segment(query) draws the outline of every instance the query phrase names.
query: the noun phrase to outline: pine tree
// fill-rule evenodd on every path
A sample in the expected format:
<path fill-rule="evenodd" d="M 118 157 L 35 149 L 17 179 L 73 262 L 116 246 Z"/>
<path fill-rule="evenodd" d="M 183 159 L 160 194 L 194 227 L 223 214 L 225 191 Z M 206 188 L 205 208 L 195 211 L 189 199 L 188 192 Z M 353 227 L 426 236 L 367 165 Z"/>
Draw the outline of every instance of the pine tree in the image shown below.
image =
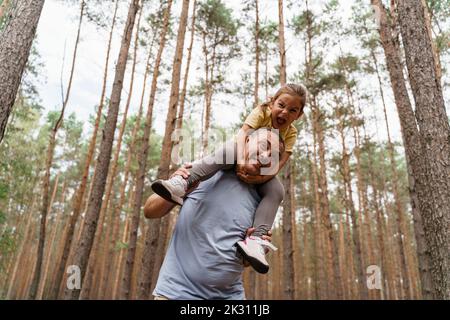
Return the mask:
<path fill-rule="evenodd" d="M 0 128 L 0 143 L 2 142 L 9 116 L 13 107 L 24 70 L 29 57 L 32 44 L 45 0 L 23 0 L 16 3 L 11 13 L 10 19 L 3 30 L 0 30 Z"/>
<path fill-rule="evenodd" d="M 421 0 L 406 1 L 398 0 L 398 16 L 405 52 L 406 61 L 411 86 L 416 104 L 416 117 L 423 149 L 422 153 L 425 159 L 425 169 L 429 177 L 431 192 L 434 196 L 429 200 L 433 210 L 432 215 L 423 215 L 424 229 L 430 252 L 432 269 L 432 277 L 435 285 L 436 297 L 442 299 L 450 299 L 450 165 L 450 126 L 447 115 L 439 76 L 436 72 L 436 62 L 432 44 L 426 24 L 425 9 Z"/>
<path fill-rule="evenodd" d="M 105 184 L 109 167 L 112 148 L 117 121 L 119 105 L 120 103 L 127 58 L 131 40 L 131 36 L 140 2 L 139 0 L 131 0 L 129 10 L 121 45 L 111 97 L 111 100 L 106 121 L 97 165 L 99 170 L 98 174 L 94 177 L 92 194 L 90 196 L 88 208 L 86 215 L 86 221 L 74 257 L 74 265 L 77 265 L 81 271 L 81 281 L 84 280 L 86 269 L 96 230 L 101 203 L 105 188 Z M 65 299 L 77 299 L 81 291 L 76 289 L 72 290 L 66 289 L 64 295 Z"/>

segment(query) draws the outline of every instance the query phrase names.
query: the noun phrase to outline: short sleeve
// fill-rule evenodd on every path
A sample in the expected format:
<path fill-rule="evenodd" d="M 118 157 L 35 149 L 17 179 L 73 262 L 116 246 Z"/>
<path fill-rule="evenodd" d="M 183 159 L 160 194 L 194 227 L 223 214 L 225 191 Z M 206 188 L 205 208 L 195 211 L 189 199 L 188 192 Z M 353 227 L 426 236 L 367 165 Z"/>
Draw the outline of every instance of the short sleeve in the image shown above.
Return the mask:
<path fill-rule="evenodd" d="M 262 127 L 264 123 L 265 118 L 265 114 L 261 107 L 259 106 L 255 108 L 254 108 L 250 114 L 247 117 L 244 123 L 254 129 L 258 129 Z"/>
<path fill-rule="evenodd" d="M 291 126 L 284 140 L 285 147 L 285 151 L 289 153 L 292 153 L 297 139 L 298 132 L 296 128 Z"/>

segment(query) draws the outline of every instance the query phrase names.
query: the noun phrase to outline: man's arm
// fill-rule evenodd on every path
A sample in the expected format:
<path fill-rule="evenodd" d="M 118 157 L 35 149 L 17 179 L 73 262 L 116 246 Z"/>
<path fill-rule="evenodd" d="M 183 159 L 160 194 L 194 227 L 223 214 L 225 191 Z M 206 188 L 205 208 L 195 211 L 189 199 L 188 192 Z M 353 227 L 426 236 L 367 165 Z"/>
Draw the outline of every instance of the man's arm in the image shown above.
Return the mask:
<path fill-rule="evenodd" d="M 172 203 L 155 194 L 152 194 L 147 200 L 144 207 L 144 214 L 147 219 L 155 219 L 164 217 L 167 214 L 176 206 Z"/>

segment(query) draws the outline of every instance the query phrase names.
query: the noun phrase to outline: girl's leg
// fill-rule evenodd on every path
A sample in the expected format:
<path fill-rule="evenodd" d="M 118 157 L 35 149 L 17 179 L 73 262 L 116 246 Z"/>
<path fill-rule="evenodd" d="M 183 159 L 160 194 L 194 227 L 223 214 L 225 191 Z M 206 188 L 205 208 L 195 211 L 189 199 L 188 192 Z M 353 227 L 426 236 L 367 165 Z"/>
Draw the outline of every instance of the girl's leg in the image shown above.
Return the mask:
<path fill-rule="evenodd" d="M 152 183 L 151 187 L 154 192 L 163 198 L 181 205 L 183 204 L 183 199 L 186 195 L 187 191 L 198 182 L 201 181 L 207 180 L 220 170 L 224 169 L 228 169 L 234 166 L 235 161 L 237 158 L 236 152 L 237 148 L 236 144 L 234 140 L 230 140 L 214 153 L 202 159 L 195 161 L 190 171 L 190 175 L 187 181 L 182 177 L 177 175 L 167 180 L 158 180 Z"/>
<path fill-rule="evenodd" d="M 249 237 L 242 241 L 237 241 L 237 249 L 256 271 L 263 274 L 267 273 L 269 270 L 269 264 L 265 258 L 264 247 L 268 247 L 274 250 L 278 250 L 267 241 L 261 239 L 262 235 L 267 235 L 273 224 L 278 208 L 284 197 L 284 187 L 278 179 L 279 178 L 275 177 L 264 184 L 259 185 L 257 189 L 262 198 L 262 199 L 255 213 L 255 217 L 253 225 L 256 229 L 252 235 L 256 237 Z"/>
<path fill-rule="evenodd" d="M 263 235 L 267 235 L 268 231 L 272 228 L 279 206 L 283 200 L 285 192 L 284 188 L 278 177 L 274 177 L 274 178 L 261 185 L 257 187 L 258 192 L 262 198 L 262 199 L 255 213 L 255 217 L 253 225 L 256 229 L 253 235 L 260 237 Z"/>
<path fill-rule="evenodd" d="M 191 175 L 189 176 L 188 181 L 188 186 L 194 185 L 195 183 L 200 181 L 204 181 L 210 178 L 219 171 L 228 169 L 234 166 L 235 162 L 237 158 L 237 149 L 235 140 L 230 140 L 225 143 L 222 147 L 218 149 L 213 153 L 205 157 L 194 162 L 191 169 L 189 169 Z"/>

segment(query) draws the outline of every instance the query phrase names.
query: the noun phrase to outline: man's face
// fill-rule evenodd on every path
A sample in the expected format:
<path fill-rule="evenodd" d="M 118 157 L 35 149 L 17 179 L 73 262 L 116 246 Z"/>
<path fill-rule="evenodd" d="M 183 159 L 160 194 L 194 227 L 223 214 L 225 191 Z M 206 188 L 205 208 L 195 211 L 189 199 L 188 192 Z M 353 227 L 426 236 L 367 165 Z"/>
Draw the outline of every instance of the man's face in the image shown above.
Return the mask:
<path fill-rule="evenodd" d="M 245 168 L 248 174 L 253 175 L 261 175 L 261 168 L 267 168 L 272 166 L 274 164 L 272 162 L 273 158 L 279 159 L 279 157 L 272 157 L 272 155 L 280 155 L 280 150 L 279 139 L 277 135 L 272 132 L 268 130 L 258 130 L 251 135 L 246 138 L 245 155 Z"/>

